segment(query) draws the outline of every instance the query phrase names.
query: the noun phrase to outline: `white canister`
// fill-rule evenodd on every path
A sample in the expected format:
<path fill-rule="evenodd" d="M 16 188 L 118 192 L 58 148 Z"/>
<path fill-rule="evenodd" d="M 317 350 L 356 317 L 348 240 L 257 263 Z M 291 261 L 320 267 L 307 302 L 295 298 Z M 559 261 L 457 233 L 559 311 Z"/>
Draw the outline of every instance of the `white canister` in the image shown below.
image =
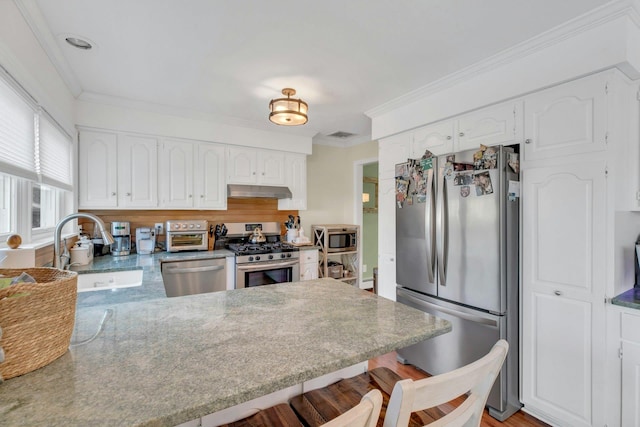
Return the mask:
<path fill-rule="evenodd" d="M 70 249 L 70 263 L 77 265 L 87 265 L 91 260 L 89 247 L 83 246 L 75 246 Z"/>
<path fill-rule="evenodd" d="M 288 229 L 287 232 L 287 242 L 294 242 L 295 240 L 298 236 L 298 230 L 296 229 Z"/>

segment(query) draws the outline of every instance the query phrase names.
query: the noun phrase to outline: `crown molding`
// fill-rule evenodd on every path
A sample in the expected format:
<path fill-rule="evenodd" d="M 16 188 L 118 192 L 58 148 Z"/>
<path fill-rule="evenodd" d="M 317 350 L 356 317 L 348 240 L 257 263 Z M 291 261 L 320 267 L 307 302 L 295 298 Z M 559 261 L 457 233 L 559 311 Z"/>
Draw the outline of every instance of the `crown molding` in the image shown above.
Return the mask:
<path fill-rule="evenodd" d="M 431 83 L 369 110 L 364 112 L 368 117 L 374 118 L 454 86 L 459 83 L 479 74 L 513 62 L 566 40 L 586 31 L 623 16 L 627 16 L 636 26 L 640 27 L 640 0 L 614 0 L 580 16 L 572 19 L 532 38 L 513 46 L 472 65 L 450 74 Z"/>
<path fill-rule="evenodd" d="M 78 97 L 83 91 L 79 81 L 67 62 L 62 53 L 54 36 L 45 21 L 40 10 L 34 0 L 13 0 L 29 27 L 63 80 L 74 97 Z"/>

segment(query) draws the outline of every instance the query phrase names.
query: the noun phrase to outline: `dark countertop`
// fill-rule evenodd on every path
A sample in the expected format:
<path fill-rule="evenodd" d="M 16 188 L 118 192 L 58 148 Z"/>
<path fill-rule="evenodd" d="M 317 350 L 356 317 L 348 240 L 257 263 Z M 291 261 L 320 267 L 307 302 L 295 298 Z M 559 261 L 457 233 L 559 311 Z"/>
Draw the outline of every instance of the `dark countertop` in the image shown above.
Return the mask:
<path fill-rule="evenodd" d="M 332 279 L 318 279 L 180 297 L 89 307 L 79 307 L 70 351 L 47 366 L 19 377 L 7 380 L 0 387 L 0 426 L 35 425 L 64 426 L 173 426 L 370 359 L 379 355 L 451 331 L 451 323 L 400 303 L 394 302 Z M 99 322 L 109 313 L 101 329 Z"/>
<path fill-rule="evenodd" d="M 172 253 L 162 252 L 146 255 L 135 254 L 115 257 L 110 255 L 95 257 L 92 263 L 84 266 L 71 266 L 70 270 L 80 274 L 103 273 L 143 269 L 143 278 L 142 285 L 134 287 L 87 292 L 79 292 L 77 301 L 78 307 L 92 306 L 106 304 L 113 304 L 167 298 L 160 270 L 160 262 L 166 260 L 175 260 L 221 258 L 235 256 L 232 252 L 226 250 L 181 252 Z"/>
<path fill-rule="evenodd" d="M 635 287 L 613 298 L 611 302 L 612 304 L 640 310 L 640 288 L 635 288 Z"/>

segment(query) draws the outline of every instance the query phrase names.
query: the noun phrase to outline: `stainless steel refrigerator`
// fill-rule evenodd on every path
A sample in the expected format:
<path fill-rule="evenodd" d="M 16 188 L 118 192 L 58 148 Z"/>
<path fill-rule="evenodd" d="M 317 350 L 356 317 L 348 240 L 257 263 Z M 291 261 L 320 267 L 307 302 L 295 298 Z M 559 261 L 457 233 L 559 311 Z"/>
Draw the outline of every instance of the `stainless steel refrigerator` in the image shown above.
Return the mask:
<path fill-rule="evenodd" d="M 518 354 L 519 220 L 519 167 L 514 147 L 490 147 L 484 151 L 473 150 L 396 165 L 396 255 L 397 301 L 401 302 L 450 321 L 454 327 L 451 332 L 397 351 L 399 360 L 416 366 L 433 375 L 450 371 L 483 357 L 500 338 L 506 339 L 510 344 L 508 356 L 487 402 L 491 416 L 500 420 L 506 419 L 522 406 L 518 398 L 519 371 Z"/>

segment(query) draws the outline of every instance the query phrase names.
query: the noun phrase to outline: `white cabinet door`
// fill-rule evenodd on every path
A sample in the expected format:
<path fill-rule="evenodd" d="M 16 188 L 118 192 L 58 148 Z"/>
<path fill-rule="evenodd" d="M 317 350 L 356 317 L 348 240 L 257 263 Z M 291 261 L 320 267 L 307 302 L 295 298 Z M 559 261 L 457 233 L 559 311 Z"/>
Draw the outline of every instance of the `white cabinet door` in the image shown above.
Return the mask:
<path fill-rule="evenodd" d="M 79 208 L 116 208 L 118 203 L 117 184 L 117 135 L 113 133 L 88 131 L 81 131 L 79 137 L 79 166 L 78 170 L 79 202 Z"/>
<path fill-rule="evenodd" d="M 319 255 L 317 250 L 300 250 L 300 280 L 312 280 L 318 278 L 318 269 Z"/>
<path fill-rule="evenodd" d="M 640 343 L 623 342 L 622 347 L 622 425 L 624 427 L 629 426 L 640 427 Z"/>
<path fill-rule="evenodd" d="M 392 300 L 395 300 L 396 279 L 395 262 L 396 243 L 395 236 L 395 178 L 379 180 L 378 193 L 379 197 L 378 220 L 378 294 Z"/>
<path fill-rule="evenodd" d="M 481 144 L 486 146 L 508 144 L 522 141 L 522 102 L 517 103 L 507 103 L 477 111 L 463 116 L 457 120 L 458 125 L 457 144 L 456 151 L 463 151 L 473 149 L 478 149 Z"/>
<path fill-rule="evenodd" d="M 262 150 L 258 152 L 258 183 L 265 185 L 280 186 L 285 185 L 285 154 L 281 152 L 267 150 L 263 151 Z"/>
<path fill-rule="evenodd" d="M 306 155 L 302 154 L 285 154 L 285 185 L 292 191 L 292 197 L 289 199 L 282 199 L 278 200 L 278 209 L 283 210 L 307 210 L 307 180 Z"/>
<path fill-rule="evenodd" d="M 258 179 L 257 170 L 257 151 L 258 150 L 238 147 L 229 147 L 228 152 L 228 157 L 229 159 L 227 163 L 228 173 L 228 182 L 235 184 L 256 184 Z"/>
<path fill-rule="evenodd" d="M 182 208 L 191 208 L 194 206 L 193 193 L 193 168 L 194 144 L 190 142 L 167 140 L 162 141 L 162 148 L 160 156 L 160 181 L 161 207 Z"/>
<path fill-rule="evenodd" d="M 522 328 L 523 403 L 534 412 L 539 412 L 566 425 L 579 426 L 592 426 L 603 419 L 602 396 L 604 348 L 603 344 L 605 318 L 604 307 L 606 262 L 605 252 L 607 239 L 604 224 L 606 219 L 607 207 L 605 164 L 600 161 L 525 169 L 522 178 L 523 221 Z"/>
<path fill-rule="evenodd" d="M 606 83 L 605 76 L 596 75 L 558 86 L 526 97 L 524 102 L 525 132 L 524 161 L 554 158 L 575 154 L 601 151 L 606 149 Z"/>
<path fill-rule="evenodd" d="M 401 134 L 382 139 L 378 142 L 379 152 L 378 156 L 379 160 L 379 178 L 380 180 L 388 178 L 390 179 L 395 177 L 395 164 L 406 162 L 409 157 L 410 159 L 411 137 L 410 132 Z"/>
<path fill-rule="evenodd" d="M 195 204 L 197 208 L 206 209 L 226 209 L 227 199 L 225 176 L 225 146 L 207 143 L 197 144 L 196 157 L 195 161 L 196 165 L 194 178 Z"/>
<path fill-rule="evenodd" d="M 152 208 L 158 206 L 158 199 L 157 152 L 158 142 L 156 138 L 127 135 L 120 135 L 117 146 L 118 146 L 118 208 Z"/>
<path fill-rule="evenodd" d="M 439 123 L 423 127 L 414 131 L 411 143 L 411 149 L 410 158 L 419 158 L 423 156 L 426 150 L 430 150 L 435 156 L 450 153 L 454 151 L 453 141 L 454 131 L 454 121 L 446 121 Z"/>

